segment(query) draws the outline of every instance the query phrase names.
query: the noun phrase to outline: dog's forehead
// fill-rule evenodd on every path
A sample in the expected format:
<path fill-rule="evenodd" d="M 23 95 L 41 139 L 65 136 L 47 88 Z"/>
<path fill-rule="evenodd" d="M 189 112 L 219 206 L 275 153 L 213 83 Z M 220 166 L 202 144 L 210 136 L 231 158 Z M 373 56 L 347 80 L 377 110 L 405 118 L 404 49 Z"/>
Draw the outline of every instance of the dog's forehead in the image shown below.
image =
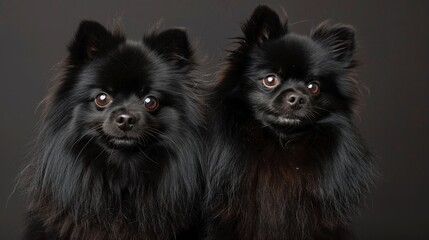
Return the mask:
<path fill-rule="evenodd" d="M 113 88 L 122 88 L 127 85 L 131 88 L 136 88 L 138 87 L 150 78 L 150 73 L 149 69 L 152 64 L 146 53 L 141 48 L 135 47 L 125 46 L 119 48 L 115 51 L 107 55 L 103 61 L 102 65 L 99 72 L 100 77 L 98 78 L 99 84 L 105 84 L 109 85 Z"/>
<path fill-rule="evenodd" d="M 309 75 L 313 66 L 317 60 L 317 54 L 319 54 L 315 45 L 308 37 L 291 34 L 270 43 L 262 47 L 262 54 L 260 67 L 265 67 L 269 66 L 274 71 L 288 78 L 294 77 L 297 78 L 301 78 Z"/>
<path fill-rule="evenodd" d="M 117 91 L 141 91 L 150 86 L 156 87 L 161 84 L 160 82 L 167 77 L 169 70 L 165 63 L 150 51 L 143 46 L 124 45 L 91 63 L 82 71 L 80 78 L 82 79 L 80 84 L 86 85 L 89 87 L 96 87 L 108 90 Z"/>

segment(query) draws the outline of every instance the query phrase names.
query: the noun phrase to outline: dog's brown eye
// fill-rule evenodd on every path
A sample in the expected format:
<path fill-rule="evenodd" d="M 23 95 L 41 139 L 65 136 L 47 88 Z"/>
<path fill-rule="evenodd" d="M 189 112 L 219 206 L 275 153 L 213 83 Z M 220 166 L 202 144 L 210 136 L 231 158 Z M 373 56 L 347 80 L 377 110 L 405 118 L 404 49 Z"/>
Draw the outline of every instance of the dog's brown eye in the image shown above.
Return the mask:
<path fill-rule="evenodd" d="M 98 107 L 103 108 L 110 104 L 112 102 L 112 98 L 106 93 L 101 93 L 97 95 L 95 99 L 95 102 Z"/>
<path fill-rule="evenodd" d="M 149 96 L 144 99 L 144 105 L 146 109 L 150 111 L 154 111 L 158 108 L 159 104 L 159 103 L 158 99 L 153 96 Z"/>
<path fill-rule="evenodd" d="M 263 80 L 263 83 L 265 87 L 270 88 L 274 88 L 279 85 L 279 81 L 275 75 L 270 75 L 266 76 Z"/>
<path fill-rule="evenodd" d="M 320 91 L 320 87 L 318 82 L 310 82 L 307 86 L 308 89 L 311 94 L 315 95 L 319 94 Z"/>

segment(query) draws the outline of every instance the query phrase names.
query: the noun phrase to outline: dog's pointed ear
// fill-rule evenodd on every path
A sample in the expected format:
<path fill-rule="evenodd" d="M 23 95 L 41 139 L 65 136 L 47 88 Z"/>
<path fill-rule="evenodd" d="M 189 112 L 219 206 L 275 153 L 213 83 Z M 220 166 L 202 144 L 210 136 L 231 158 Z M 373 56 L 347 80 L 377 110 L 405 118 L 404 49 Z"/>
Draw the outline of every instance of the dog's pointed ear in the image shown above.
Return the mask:
<path fill-rule="evenodd" d="M 242 25 L 242 30 L 244 34 L 246 41 L 251 44 L 257 44 L 259 45 L 268 40 L 272 40 L 280 37 L 287 33 L 287 18 L 283 24 L 278 15 L 274 10 L 266 6 L 262 5 L 256 8 L 250 18 L 246 23 Z"/>
<path fill-rule="evenodd" d="M 110 32 L 103 26 L 97 22 L 93 21 L 84 20 L 80 24 L 74 38 L 70 44 L 68 48 L 71 60 L 76 64 L 89 62 L 98 56 L 104 53 L 125 40 L 121 35 L 114 35 Z"/>
<path fill-rule="evenodd" d="M 333 57 L 338 61 L 350 63 L 353 59 L 356 50 L 355 35 L 355 31 L 353 27 L 346 25 L 339 24 L 331 26 L 326 22 L 323 22 L 312 31 L 311 36 L 312 39 L 320 43 L 329 50 Z"/>
<path fill-rule="evenodd" d="M 149 35 L 144 37 L 144 43 L 150 48 L 156 52 L 168 61 L 173 62 L 177 66 L 182 66 L 192 63 L 193 51 L 186 32 L 185 30 L 177 28 L 174 29 L 169 29 L 159 33 L 153 33 Z"/>

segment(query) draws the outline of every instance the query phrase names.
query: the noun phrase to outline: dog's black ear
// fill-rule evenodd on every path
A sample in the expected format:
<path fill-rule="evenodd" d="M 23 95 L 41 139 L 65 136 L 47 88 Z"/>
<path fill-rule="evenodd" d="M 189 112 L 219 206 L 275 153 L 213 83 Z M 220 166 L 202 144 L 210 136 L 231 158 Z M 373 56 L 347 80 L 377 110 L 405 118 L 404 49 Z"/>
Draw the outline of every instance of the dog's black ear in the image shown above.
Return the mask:
<path fill-rule="evenodd" d="M 261 44 L 266 41 L 275 39 L 280 37 L 287 33 L 287 19 L 285 19 L 284 25 L 276 12 L 267 6 L 261 5 L 256 8 L 248 21 L 242 26 L 242 30 L 245 36 L 246 42 L 253 44 Z"/>
<path fill-rule="evenodd" d="M 89 62 L 98 56 L 102 54 L 116 46 L 125 40 L 119 33 L 114 35 L 110 32 L 103 26 L 97 22 L 93 21 L 88 21 L 86 20 L 81 22 L 73 40 L 69 45 L 68 49 L 69 51 L 71 60 L 76 64 Z"/>
<path fill-rule="evenodd" d="M 185 30 L 176 28 L 177 29 L 169 29 L 159 33 L 153 33 L 149 35 L 144 37 L 144 43 L 150 48 L 155 51 L 163 57 L 168 61 L 173 62 L 175 65 L 180 66 L 186 65 L 192 62 L 193 51 L 186 32 Z"/>
<path fill-rule="evenodd" d="M 311 36 L 312 39 L 320 43 L 324 46 L 327 47 L 334 58 L 339 61 L 348 63 L 352 61 L 356 50 L 355 35 L 355 31 L 353 27 L 346 25 L 339 24 L 331 26 L 326 22 L 323 22 L 312 31 Z"/>

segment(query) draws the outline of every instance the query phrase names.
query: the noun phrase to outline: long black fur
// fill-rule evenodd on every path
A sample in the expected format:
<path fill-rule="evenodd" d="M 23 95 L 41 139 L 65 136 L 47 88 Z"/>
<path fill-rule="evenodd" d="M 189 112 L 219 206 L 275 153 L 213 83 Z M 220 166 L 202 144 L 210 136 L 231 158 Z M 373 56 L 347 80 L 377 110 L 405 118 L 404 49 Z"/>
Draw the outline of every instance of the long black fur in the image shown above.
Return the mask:
<path fill-rule="evenodd" d="M 196 64 L 186 33 L 180 29 L 171 29 L 149 34 L 141 41 L 129 41 L 119 32 L 110 32 L 98 23 L 90 21 L 83 21 L 68 49 L 70 53 L 60 69 L 60 74 L 45 101 L 45 109 L 33 158 L 25 169 L 26 186 L 29 196 L 29 208 L 24 239 L 192 239 L 201 188 L 200 159 L 201 153 L 200 132 L 202 125 L 201 104 L 198 79 L 194 76 Z M 115 111 L 134 111 L 144 119 L 141 134 L 134 139 L 136 143 L 130 148 L 113 147 L 108 144 L 110 138 L 105 136 L 103 122 L 109 122 Z M 105 92 L 113 96 L 113 102 L 104 109 L 98 109 L 93 100 L 99 92 Z M 157 95 L 160 107 L 154 112 L 148 112 L 143 108 L 144 96 Z"/>
<path fill-rule="evenodd" d="M 355 124 L 355 106 L 359 99 L 359 83 L 354 77 L 355 59 L 354 29 L 345 25 L 330 25 L 323 23 L 312 32 L 311 37 L 300 36 L 289 32 L 286 20 L 282 21 L 274 11 L 265 6 L 259 6 L 242 28 L 244 36 L 237 38 L 239 46 L 231 52 L 210 101 L 209 131 L 211 150 L 208 157 L 205 214 L 206 221 L 205 234 L 206 239 L 289 239 L 294 240 L 349 239 L 347 230 L 352 216 L 356 214 L 372 184 L 375 174 L 371 155 L 364 143 Z M 275 91 L 282 89 L 287 92 L 287 86 L 304 86 L 314 80 L 320 81 L 321 93 L 312 99 L 313 110 L 301 121 L 307 123 L 302 127 L 277 126 L 266 119 L 277 103 L 272 100 L 284 93 Z M 275 90 L 263 89 L 262 80 L 268 74 L 275 74 L 282 80 L 281 85 Z"/>

